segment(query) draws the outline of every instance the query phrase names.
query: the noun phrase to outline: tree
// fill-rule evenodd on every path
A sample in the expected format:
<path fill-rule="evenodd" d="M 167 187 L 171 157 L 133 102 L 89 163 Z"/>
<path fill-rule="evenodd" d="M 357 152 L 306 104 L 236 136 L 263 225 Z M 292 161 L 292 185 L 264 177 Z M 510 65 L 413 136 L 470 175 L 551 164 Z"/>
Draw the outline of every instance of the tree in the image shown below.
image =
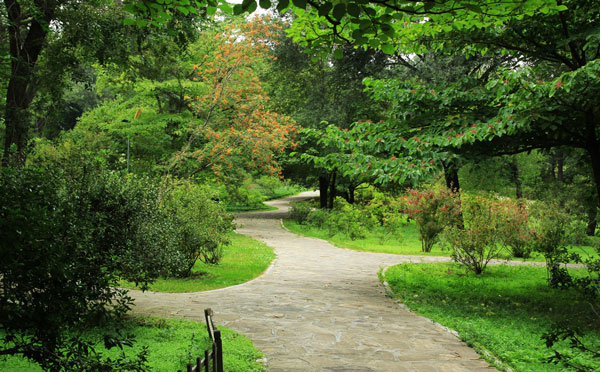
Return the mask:
<path fill-rule="evenodd" d="M 39 91 L 50 95 L 54 101 L 58 101 L 65 88 L 63 78 L 82 66 L 82 61 L 104 64 L 109 62 L 124 63 L 128 60 L 127 55 L 146 36 L 169 35 L 182 43 L 186 41 L 186 31 L 196 24 L 196 16 L 179 13 L 164 22 L 167 27 L 142 29 L 138 27 L 124 26 L 124 16 L 122 3 L 111 0 L 97 0 L 85 2 L 76 1 L 6 0 L 4 10 L 0 14 L 3 36 L 2 51 L 7 50 L 7 54 L 3 56 L 3 61 L 9 60 L 10 64 L 0 65 L 10 71 L 1 73 L 7 76 L 6 97 L 4 105 L 4 119 L 5 127 L 3 165 L 8 165 L 12 161 L 22 164 L 25 160 L 31 124 L 31 105 Z"/>

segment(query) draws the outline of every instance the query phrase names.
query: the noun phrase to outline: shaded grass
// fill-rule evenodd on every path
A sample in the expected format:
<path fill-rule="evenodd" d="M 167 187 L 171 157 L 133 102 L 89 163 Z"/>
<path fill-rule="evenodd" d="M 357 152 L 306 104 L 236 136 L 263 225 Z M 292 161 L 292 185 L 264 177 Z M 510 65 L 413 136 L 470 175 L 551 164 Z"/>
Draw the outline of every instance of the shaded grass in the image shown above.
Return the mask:
<path fill-rule="evenodd" d="M 554 352 L 547 348 L 541 336 L 549 330 L 554 322 L 565 321 L 581 328 L 585 332 L 584 341 L 599 353 L 599 317 L 593 313 L 590 305 L 584 302 L 579 294 L 573 290 L 559 290 L 548 287 L 546 283 L 546 269 L 527 266 L 489 266 L 483 274 L 477 276 L 452 263 L 437 264 L 404 264 L 391 267 L 386 271 L 385 278 L 394 292 L 394 296 L 414 311 L 459 332 L 460 336 L 470 345 L 490 352 L 515 371 L 556 371 L 569 370 L 562 366 L 543 362 L 545 358 L 552 356 Z M 560 351 L 571 352 L 576 362 L 585 362 L 599 369 L 599 359 L 592 359 L 570 349 L 567 344 L 561 344 Z M 575 273 L 584 273 L 584 269 L 577 269 Z"/>
<path fill-rule="evenodd" d="M 152 371 L 165 372 L 186 371 L 186 363 L 194 363 L 197 356 L 204 357 L 204 350 L 210 348 L 210 343 L 204 323 L 177 319 L 164 319 L 152 317 L 127 317 L 122 332 L 132 334 L 136 337 L 136 342 L 132 348 L 125 347 L 125 352 L 130 356 L 137 354 L 144 346 L 148 346 L 148 363 Z M 255 371 L 264 371 L 264 367 L 256 361 L 263 356 L 253 345 L 250 339 L 229 329 L 219 326 L 222 335 L 224 370 L 238 372 Z M 4 372 L 42 371 L 39 366 L 19 356 L 9 356 L 7 360 L 0 359 L 0 370 Z M 98 352 L 113 358 L 118 357 L 119 352 L 117 348 L 107 351 L 100 343 L 97 348 Z M 94 331 L 90 334 L 101 341 L 102 328 Z"/>
<path fill-rule="evenodd" d="M 298 223 L 290 219 L 286 219 L 283 224 L 289 231 L 301 235 L 323 239 L 338 247 L 361 251 L 407 255 L 436 256 L 442 256 L 451 257 L 451 252 L 442 248 L 439 244 L 435 244 L 430 252 L 426 253 L 421 251 L 421 243 L 415 222 L 411 221 L 399 228 L 397 235 L 392 235 L 388 233 L 381 227 L 370 229 L 366 238 L 352 240 L 341 233 L 330 233 L 327 228 L 320 229 L 316 227 Z M 570 246 L 569 250 L 580 254 L 583 256 L 599 256 L 599 250 L 590 246 L 583 246 Z M 524 259 L 510 256 L 507 254 L 502 258 L 507 259 L 529 261 L 545 261 L 544 257 L 539 253 L 532 253 L 529 259 Z"/>
<path fill-rule="evenodd" d="M 224 256 L 218 265 L 207 264 L 197 261 L 192 271 L 192 276 L 188 278 L 175 278 L 159 279 L 149 286 L 149 291 L 164 292 L 193 292 L 211 290 L 244 283 L 262 274 L 269 266 L 275 256 L 272 248 L 261 242 L 234 232 L 231 238 L 231 245 L 224 248 Z M 122 287 L 135 288 L 135 284 L 128 282 L 121 282 Z"/>

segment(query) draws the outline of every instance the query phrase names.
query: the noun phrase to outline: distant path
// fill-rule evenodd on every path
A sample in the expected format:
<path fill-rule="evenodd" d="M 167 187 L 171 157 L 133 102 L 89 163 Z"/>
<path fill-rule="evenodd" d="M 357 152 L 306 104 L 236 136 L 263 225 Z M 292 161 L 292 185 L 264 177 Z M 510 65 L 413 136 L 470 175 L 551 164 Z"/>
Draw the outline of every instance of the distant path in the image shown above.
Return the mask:
<path fill-rule="evenodd" d="M 353 251 L 337 248 L 323 240 L 295 235 L 282 228 L 280 219 L 286 216 L 290 202 L 316 196 L 317 192 L 306 192 L 295 196 L 266 203 L 279 208 L 275 211 L 244 213 L 237 217 L 238 232 L 262 241 L 275 248 L 277 257 L 271 268 L 263 275 L 252 281 L 241 285 L 213 291 L 174 294 L 132 291 L 130 295 L 135 298 L 134 313 L 203 320 L 203 310 L 210 306 L 215 312 L 215 321 L 250 337 L 257 348 L 265 354 L 267 370 L 272 371 L 495 371 L 474 351 L 454 336 L 424 318 L 407 311 L 385 296 L 385 291 L 376 276 L 380 268 L 404 262 L 442 262 L 450 259 L 442 257 L 407 256 Z"/>

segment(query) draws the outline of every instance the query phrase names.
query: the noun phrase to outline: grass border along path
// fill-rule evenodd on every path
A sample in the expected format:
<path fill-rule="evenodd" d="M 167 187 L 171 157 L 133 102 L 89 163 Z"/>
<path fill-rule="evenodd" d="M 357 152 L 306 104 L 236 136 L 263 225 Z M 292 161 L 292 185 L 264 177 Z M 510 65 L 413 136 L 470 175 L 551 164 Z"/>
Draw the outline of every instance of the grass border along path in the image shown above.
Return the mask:
<path fill-rule="evenodd" d="M 291 219 L 284 219 L 284 227 L 291 232 L 299 235 L 319 238 L 327 241 L 331 244 L 340 248 L 368 252 L 385 253 L 403 255 L 430 256 L 436 256 L 451 257 L 451 250 L 443 250 L 439 244 L 435 244 L 430 252 L 426 253 L 421 251 L 421 244 L 415 222 L 412 221 L 401 227 L 397 235 L 392 235 L 387 233 L 380 227 L 375 228 L 369 232 L 366 238 L 353 240 L 340 233 L 331 233 L 325 228 L 320 229 L 316 227 L 304 224 L 299 224 Z M 577 246 L 569 246 L 568 249 L 577 253 L 585 257 L 592 255 L 598 255 L 598 250 L 590 246 L 582 245 Z M 544 262 L 545 260 L 542 254 L 535 252 L 527 259 L 512 257 L 501 258 L 520 261 L 533 261 Z"/>
<path fill-rule="evenodd" d="M 576 291 L 550 288 L 546 282 L 546 269 L 537 267 L 497 265 L 488 267 L 482 275 L 476 275 L 453 263 L 403 264 L 389 267 L 383 276 L 393 292 L 393 297 L 409 307 L 413 311 L 458 332 L 461 338 L 477 350 L 486 350 L 515 371 L 571 371 L 575 369 L 543 361 L 553 355 L 553 350 L 546 347 L 542 335 L 550 331 L 554 322 L 564 321 L 581 329 L 584 333 L 583 340 L 587 346 L 599 352 L 599 319 L 588 305 Z M 553 347 L 560 352 L 567 353 L 573 358 L 572 364 L 585 364 L 599 372 L 599 359 L 570 348 L 566 341 Z M 572 271 L 585 273 L 586 269 L 574 269 Z"/>
<path fill-rule="evenodd" d="M 275 257 L 274 250 L 262 242 L 240 234 L 233 233 L 231 239 L 231 245 L 224 248 L 224 255 L 219 265 L 210 265 L 197 261 L 192 271 L 192 276 L 188 278 L 175 278 L 159 279 L 149 286 L 149 291 L 160 292 L 198 292 L 223 288 L 248 282 L 264 273 Z M 121 285 L 126 288 L 135 288 L 135 284 L 128 282 L 122 282 Z"/>
<path fill-rule="evenodd" d="M 134 335 L 136 340 L 133 347 L 125 347 L 125 351 L 128 357 L 134 357 L 144 346 L 148 346 L 148 364 L 152 372 L 175 372 L 179 370 L 186 371 L 186 363 L 194 363 L 197 356 L 203 357 L 205 349 L 210 348 L 210 344 L 205 323 L 179 319 L 166 319 L 154 317 L 137 317 L 126 317 L 124 328 L 122 332 Z M 256 349 L 250 339 L 230 329 L 218 326 L 222 333 L 223 345 L 228 348 L 223 350 L 224 370 L 236 372 L 253 372 L 264 371 L 264 366 L 256 361 L 264 356 Z M 0 372 L 38 372 L 42 369 L 36 364 L 29 361 L 21 356 L 8 356 L 0 361 Z M 119 350 L 115 347 L 108 352 L 100 342 L 96 348 L 100 354 L 115 358 L 119 355 Z M 98 336 L 96 340 L 101 341 L 104 329 L 100 328 L 90 333 Z"/>

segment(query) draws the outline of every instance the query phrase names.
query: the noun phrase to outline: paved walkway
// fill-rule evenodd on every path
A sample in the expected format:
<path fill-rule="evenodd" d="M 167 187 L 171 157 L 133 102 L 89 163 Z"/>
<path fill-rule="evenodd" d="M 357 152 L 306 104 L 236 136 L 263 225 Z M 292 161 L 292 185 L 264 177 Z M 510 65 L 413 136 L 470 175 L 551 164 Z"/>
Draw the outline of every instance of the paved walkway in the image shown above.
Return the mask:
<path fill-rule="evenodd" d="M 309 192 L 297 196 L 267 203 L 280 209 L 275 211 L 242 214 L 237 217 L 238 232 L 260 240 L 275 248 L 277 258 L 266 273 L 253 281 L 237 286 L 206 292 L 174 294 L 132 291 L 130 295 L 135 298 L 135 313 L 192 319 L 203 321 L 203 309 L 210 307 L 215 311 L 215 321 L 248 336 L 264 354 L 268 371 L 495 371 L 479 355 L 453 335 L 424 318 L 407 311 L 385 296 L 385 290 L 377 278 L 378 269 L 403 262 L 446 262 L 449 258 L 406 256 L 360 252 L 337 248 L 322 240 L 295 235 L 282 228 L 280 219 L 286 215 L 290 201 L 307 198 L 316 194 Z"/>

